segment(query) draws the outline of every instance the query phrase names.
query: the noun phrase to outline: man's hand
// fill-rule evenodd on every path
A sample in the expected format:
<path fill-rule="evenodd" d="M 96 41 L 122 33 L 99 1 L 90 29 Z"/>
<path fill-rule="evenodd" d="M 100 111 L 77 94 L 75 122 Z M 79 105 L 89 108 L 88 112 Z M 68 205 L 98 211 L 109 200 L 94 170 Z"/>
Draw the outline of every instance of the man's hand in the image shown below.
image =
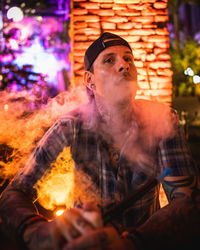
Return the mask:
<path fill-rule="evenodd" d="M 49 222 L 41 221 L 43 222 L 38 222 L 32 225 L 28 226 L 24 233 L 24 241 L 29 250 L 57 250 L 62 249 L 63 245 L 72 240 L 82 235 L 87 234 L 97 228 L 101 228 L 103 224 L 102 221 L 101 216 L 98 210 L 93 206 L 89 204 L 85 204 L 82 209 L 76 208 L 70 209 L 65 211 L 63 215 Z"/>
<path fill-rule="evenodd" d="M 83 209 L 78 208 L 74 208 L 69 210 L 66 210 L 63 215 L 64 216 L 57 217 L 55 220 L 57 227 L 67 241 L 69 241 L 80 236 L 81 235 L 86 234 L 90 232 L 95 229 L 100 228 L 103 226 L 103 222 L 99 210 L 94 206 L 88 203 L 83 205 Z"/>
<path fill-rule="evenodd" d="M 114 250 L 124 250 L 128 249 L 132 250 L 136 250 L 136 249 L 133 243 L 130 239 L 126 239 L 120 238 L 120 237 L 116 230 L 112 227 L 105 227 L 105 228 L 94 230 L 85 235 L 83 235 L 78 238 L 67 243 L 62 250 L 107 250 L 105 249 Z"/>

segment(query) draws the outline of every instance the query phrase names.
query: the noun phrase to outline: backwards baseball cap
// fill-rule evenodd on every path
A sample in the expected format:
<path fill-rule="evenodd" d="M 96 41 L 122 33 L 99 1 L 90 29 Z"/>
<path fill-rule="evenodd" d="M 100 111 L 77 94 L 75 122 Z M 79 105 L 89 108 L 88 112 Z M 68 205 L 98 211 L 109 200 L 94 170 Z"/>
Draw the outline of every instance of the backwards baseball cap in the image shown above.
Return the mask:
<path fill-rule="evenodd" d="M 94 62 L 100 53 L 107 48 L 113 46 L 122 45 L 128 47 L 132 52 L 132 50 L 128 42 L 119 36 L 108 32 L 105 32 L 96 40 L 92 43 L 86 51 L 85 53 L 84 60 L 85 69 L 89 71 L 91 67 Z"/>

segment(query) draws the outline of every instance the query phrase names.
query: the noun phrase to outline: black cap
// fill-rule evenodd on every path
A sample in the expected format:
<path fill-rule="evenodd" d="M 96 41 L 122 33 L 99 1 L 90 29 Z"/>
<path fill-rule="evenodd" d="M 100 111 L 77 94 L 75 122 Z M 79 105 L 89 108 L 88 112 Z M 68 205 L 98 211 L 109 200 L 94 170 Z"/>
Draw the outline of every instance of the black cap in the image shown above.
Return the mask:
<path fill-rule="evenodd" d="M 122 45 L 128 47 L 132 52 L 132 50 L 128 42 L 119 36 L 108 32 L 105 32 L 96 40 L 92 43 L 86 51 L 85 53 L 84 60 L 85 69 L 89 71 L 91 67 L 94 62 L 100 53 L 105 49 L 112 46 Z"/>

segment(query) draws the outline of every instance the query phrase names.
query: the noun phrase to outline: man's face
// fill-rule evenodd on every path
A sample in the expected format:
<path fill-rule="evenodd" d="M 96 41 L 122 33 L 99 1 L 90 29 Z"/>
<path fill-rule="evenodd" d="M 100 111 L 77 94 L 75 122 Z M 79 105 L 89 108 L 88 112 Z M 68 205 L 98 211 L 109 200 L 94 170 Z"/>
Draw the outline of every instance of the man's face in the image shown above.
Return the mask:
<path fill-rule="evenodd" d="M 137 73 L 136 68 L 134 64 L 134 59 L 131 51 L 125 46 L 114 46 L 106 48 L 105 50 L 101 52 L 95 61 L 93 65 L 94 71 L 93 76 L 94 90 L 94 94 L 99 96 L 112 103 L 116 103 L 125 102 L 133 100 L 136 94 L 137 84 Z"/>

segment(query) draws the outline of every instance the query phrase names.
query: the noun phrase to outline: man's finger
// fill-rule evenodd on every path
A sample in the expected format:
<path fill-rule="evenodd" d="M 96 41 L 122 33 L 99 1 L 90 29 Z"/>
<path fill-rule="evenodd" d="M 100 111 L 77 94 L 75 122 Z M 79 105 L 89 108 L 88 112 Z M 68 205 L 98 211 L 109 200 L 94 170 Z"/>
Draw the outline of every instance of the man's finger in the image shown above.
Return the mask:
<path fill-rule="evenodd" d="M 90 222 L 81 215 L 83 210 L 76 208 L 68 210 L 62 215 L 66 218 L 66 220 L 70 221 L 74 228 L 80 232 L 80 234 L 82 234 L 87 233 L 93 230 L 94 228 Z"/>
<path fill-rule="evenodd" d="M 95 211 L 83 211 L 85 210 L 81 211 L 81 214 L 85 220 L 87 220 L 95 229 L 99 229 L 103 227 L 103 222 L 102 217 L 100 213 Z"/>
<path fill-rule="evenodd" d="M 80 236 L 80 234 L 78 230 L 71 224 L 71 222 L 64 217 L 63 216 L 59 216 L 61 217 L 56 218 L 55 222 L 61 233 L 67 241 L 69 241 L 76 238 Z"/>
<path fill-rule="evenodd" d="M 85 237 L 84 235 L 68 243 L 64 246 L 63 250 L 81 250 L 85 249 L 90 250 L 94 249 L 98 250 L 102 249 L 107 249 L 109 245 L 113 239 L 113 231 L 110 231 L 110 228 L 105 228 L 97 231 L 93 231 L 86 235 Z"/>
<path fill-rule="evenodd" d="M 93 211 L 100 212 L 100 211 L 99 207 L 95 204 L 90 202 L 85 202 L 85 204 L 84 202 L 82 206 L 83 210 L 88 211 Z"/>
<path fill-rule="evenodd" d="M 99 229 L 103 227 L 103 222 L 100 209 L 96 204 L 88 202 L 84 202 L 86 203 L 83 203 L 82 207 L 79 211 L 83 218 L 87 220 L 87 221 L 91 223 L 91 224 L 95 229 Z"/>

